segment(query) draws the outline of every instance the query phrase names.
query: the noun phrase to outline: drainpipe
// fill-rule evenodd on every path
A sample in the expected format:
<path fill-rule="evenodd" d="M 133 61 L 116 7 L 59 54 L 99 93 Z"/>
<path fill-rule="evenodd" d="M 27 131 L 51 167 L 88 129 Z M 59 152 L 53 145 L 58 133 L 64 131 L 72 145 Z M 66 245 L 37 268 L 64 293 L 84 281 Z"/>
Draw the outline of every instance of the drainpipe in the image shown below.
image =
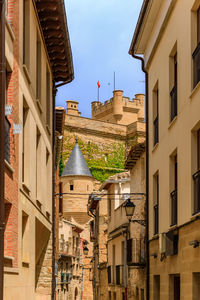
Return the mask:
<path fill-rule="evenodd" d="M 56 243 L 55 238 L 56 240 L 55 223 L 56 211 L 55 206 L 55 202 L 56 182 L 56 178 L 55 159 L 55 120 L 55 99 L 57 91 L 56 86 L 55 88 L 55 84 L 53 81 L 53 86 L 52 93 L 53 99 L 52 122 L 53 127 L 52 140 L 52 288 L 51 299 L 54 300 L 55 300 L 56 288 L 55 268 L 55 249 Z"/>
<path fill-rule="evenodd" d="M 1 25 L 0 34 L 0 98 L 0 139 L 1 143 L 0 148 L 0 201 L 0 300 L 3 300 L 4 275 L 4 238 L 5 222 L 4 213 L 5 215 L 4 198 L 4 137 L 5 109 L 5 0 L 1 0 L 0 3 L 0 12 L 1 22 L 0 27 Z"/>
<path fill-rule="evenodd" d="M 146 267 L 146 299 L 149 300 L 149 291 L 150 285 L 149 270 L 150 272 L 149 265 L 149 116 L 148 118 L 149 110 L 149 82 L 148 73 L 145 68 L 145 63 L 143 58 L 134 54 L 134 49 L 129 53 L 131 54 L 133 58 L 140 60 L 142 65 L 142 70 L 145 74 L 145 109 L 146 129 L 146 231 L 145 235 L 146 253 L 147 264 Z"/>
<path fill-rule="evenodd" d="M 128 299 L 127 294 L 127 231 L 125 231 L 124 234 L 124 282 L 125 296 L 125 300 L 127 300 Z"/>

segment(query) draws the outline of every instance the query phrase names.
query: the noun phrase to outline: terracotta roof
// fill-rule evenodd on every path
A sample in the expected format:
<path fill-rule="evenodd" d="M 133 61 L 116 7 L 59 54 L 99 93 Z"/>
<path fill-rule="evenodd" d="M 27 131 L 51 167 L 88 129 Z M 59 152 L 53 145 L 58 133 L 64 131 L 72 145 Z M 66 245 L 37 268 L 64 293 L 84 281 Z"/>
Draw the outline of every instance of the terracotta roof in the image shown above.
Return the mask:
<path fill-rule="evenodd" d="M 35 0 L 36 8 L 38 15 L 40 23 L 46 46 L 47 51 L 49 58 L 53 74 L 53 78 L 55 82 L 71 82 L 74 77 L 73 63 L 72 59 L 72 55 L 66 16 L 65 8 L 64 4 L 64 0 Z"/>

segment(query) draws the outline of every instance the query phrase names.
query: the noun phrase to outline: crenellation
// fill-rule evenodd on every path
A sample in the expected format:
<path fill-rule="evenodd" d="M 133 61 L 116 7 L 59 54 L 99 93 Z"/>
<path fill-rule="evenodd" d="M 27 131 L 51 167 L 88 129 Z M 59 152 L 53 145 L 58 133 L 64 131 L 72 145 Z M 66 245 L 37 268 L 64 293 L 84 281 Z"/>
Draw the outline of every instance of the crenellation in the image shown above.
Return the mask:
<path fill-rule="evenodd" d="M 136 94 L 134 98 L 130 99 L 129 97 L 123 96 L 123 91 L 121 90 L 117 90 L 113 92 L 113 97 L 108 100 L 104 102 L 100 102 L 96 101 L 92 102 L 92 119 L 97 120 L 101 120 L 114 123 L 126 125 L 138 120 L 138 118 L 143 119 L 144 119 L 144 101 L 145 97 L 144 94 Z"/>

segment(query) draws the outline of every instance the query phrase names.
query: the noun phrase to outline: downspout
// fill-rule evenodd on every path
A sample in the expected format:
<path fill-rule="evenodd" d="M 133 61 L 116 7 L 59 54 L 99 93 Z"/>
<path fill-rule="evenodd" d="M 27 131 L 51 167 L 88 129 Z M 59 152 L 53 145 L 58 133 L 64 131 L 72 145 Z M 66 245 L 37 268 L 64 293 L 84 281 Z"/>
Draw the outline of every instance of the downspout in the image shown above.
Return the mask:
<path fill-rule="evenodd" d="M 134 49 L 133 49 L 130 54 L 131 54 L 133 58 L 140 60 L 142 65 L 142 70 L 145 74 L 145 109 L 146 129 L 146 231 L 145 235 L 146 253 L 147 264 L 146 269 L 146 299 L 149 300 L 149 289 L 150 285 L 149 268 L 149 116 L 148 118 L 149 110 L 149 82 L 148 73 L 145 68 L 145 63 L 143 58 L 134 54 Z"/>
<path fill-rule="evenodd" d="M 56 215 L 55 202 L 56 182 L 56 178 L 55 159 L 55 121 L 56 123 L 55 116 L 55 99 L 57 91 L 56 87 L 55 86 L 55 82 L 53 82 L 53 87 L 52 91 L 53 101 L 52 120 L 53 129 L 52 138 L 52 288 L 51 299 L 54 300 L 55 300 L 56 288 L 55 268 L 55 248 L 56 244 L 55 237 L 56 239 L 55 224 L 55 213 Z"/>
<path fill-rule="evenodd" d="M 1 96 L 0 103 L 0 139 L 1 143 L 0 150 L 0 300 L 3 300 L 4 280 L 4 238 L 5 222 L 4 213 L 5 215 L 4 198 L 4 133 L 5 127 L 4 129 L 5 117 L 5 0 L 1 0 L 0 3 L 1 26 L 0 33 L 0 98 Z"/>
<path fill-rule="evenodd" d="M 124 234 L 124 282 L 125 296 L 125 300 L 127 300 L 128 299 L 127 294 L 127 231 L 125 231 Z"/>

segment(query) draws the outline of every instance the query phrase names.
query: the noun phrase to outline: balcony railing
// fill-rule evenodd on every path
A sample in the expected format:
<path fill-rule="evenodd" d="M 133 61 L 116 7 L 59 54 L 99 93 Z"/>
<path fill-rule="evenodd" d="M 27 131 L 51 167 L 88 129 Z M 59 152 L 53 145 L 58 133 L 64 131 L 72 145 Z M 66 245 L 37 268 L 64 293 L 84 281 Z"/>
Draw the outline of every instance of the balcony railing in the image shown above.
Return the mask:
<path fill-rule="evenodd" d="M 116 285 L 123 285 L 124 281 L 124 266 L 122 265 L 118 265 L 114 268 L 116 268 Z"/>
<path fill-rule="evenodd" d="M 193 173 L 194 189 L 194 214 L 200 211 L 200 170 L 198 171 L 194 174 Z"/>
<path fill-rule="evenodd" d="M 10 130 L 11 126 L 10 123 L 6 117 L 5 120 L 5 160 L 10 163 Z"/>
<path fill-rule="evenodd" d="M 193 53 L 192 58 L 193 56 L 193 78 L 194 76 L 193 81 L 193 87 L 194 89 L 196 85 L 197 85 L 200 80 L 200 42 Z"/>
<path fill-rule="evenodd" d="M 154 144 L 155 146 L 158 142 L 158 133 L 159 135 L 158 130 L 158 116 L 157 116 L 154 121 Z"/>
<path fill-rule="evenodd" d="M 177 117 L 177 85 L 175 85 L 171 91 L 170 93 L 171 101 L 171 122 L 175 117 L 176 115 Z"/>
<path fill-rule="evenodd" d="M 154 204 L 154 234 L 158 234 L 159 224 L 159 208 L 157 203 L 155 206 Z"/>
<path fill-rule="evenodd" d="M 171 199 L 171 226 L 176 225 L 177 223 L 177 189 L 174 190 L 174 191 L 170 193 Z"/>
<path fill-rule="evenodd" d="M 144 239 L 140 239 L 142 238 L 138 239 L 131 239 L 127 240 L 127 262 L 129 265 L 140 266 L 142 266 L 141 267 L 145 265 L 145 244 Z"/>

